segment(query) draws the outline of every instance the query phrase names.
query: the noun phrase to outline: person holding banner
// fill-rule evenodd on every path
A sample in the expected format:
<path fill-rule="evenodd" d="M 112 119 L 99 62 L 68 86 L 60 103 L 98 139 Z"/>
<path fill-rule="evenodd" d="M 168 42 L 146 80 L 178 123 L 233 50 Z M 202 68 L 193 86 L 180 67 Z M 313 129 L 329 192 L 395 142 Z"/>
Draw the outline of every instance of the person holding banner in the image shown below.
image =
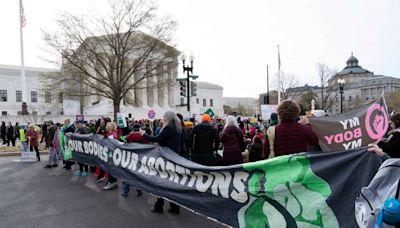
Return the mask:
<path fill-rule="evenodd" d="M 171 111 L 166 111 L 163 118 L 164 125 L 160 132 L 157 136 L 151 136 L 147 134 L 143 129 L 140 129 L 140 134 L 147 140 L 151 142 L 156 142 L 162 147 L 166 147 L 178 154 L 180 154 L 182 127 L 181 122 L 178 117 L 175 113 Z M 151 212 L 159 213 L 163 213 L 164 199 L 162 198 L 158 198 Z M 171 202 L 170 203 L 170 208 L 168 211 L 173 214 L 179 214 L 179 206 Z"/>
<path fill-rule="evenodd" d="M 33 124 L 29 124 L 28 129 L 28 133 L 27 131 L 26 137 L 27 137 L 30 149 L 30 151 L 33 151 L 33 147 L 34 148 L 36 152 L 37 159 L 40 163 L 40 155 L 38 147 L 38 133 L 35 131 L 34 126 Z"/>
<path fill-rule="evenodd" d="M 391 123 L 391 129 L 389 132 L 389 137 L 386 139 L 382 139 L 377 145 L 391 157 L 394 158 L 400 158 L 400 113 L 395 113 L 390 119 Z"/>
<path fill-rule="evenodd" d="M 113 139 L 118 140 L 117 129 L 117 128 L 116 124 L 112 122 L 108 122 L 106 125 L 106 130 L 107 134 L 106 137 L 110 139 Z M 103 190 L 109 190 L 113 189 L 117 187 L 117 179 L 111 175 L 109 173 L 108 176 L 108 180 L 107 184 L 103 187 Z"/>
<path fill-rule="evenodd" d="M 285 100 L 278 106 L 277 110 L 280 121 L 278 125 L 271 127 L 267 130 L 267 134 L 264 145 L 263 151 L 264 155 L 264 159 L 270 158 L 283 155 L 286 155 L 303 152 L 306 152 L 308 145 L 317 146 L 318 144 L 318 139 L 312 130 L 307 118 L 303 117 L 298 122 L 296 121 L 300 113 L 300 108 L 298 104 L 294 101 L 290 100 Z"/>

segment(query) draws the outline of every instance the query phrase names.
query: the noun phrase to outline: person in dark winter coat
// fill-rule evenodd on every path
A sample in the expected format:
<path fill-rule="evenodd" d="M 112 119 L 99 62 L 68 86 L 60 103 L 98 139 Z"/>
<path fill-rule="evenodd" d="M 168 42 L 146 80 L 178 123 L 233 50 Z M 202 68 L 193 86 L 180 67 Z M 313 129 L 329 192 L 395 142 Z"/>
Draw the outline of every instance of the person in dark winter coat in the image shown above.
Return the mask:
<path fill-rule="evenodd" d="M 391 129 L 389 132 L 389 136 L 387 139 L 383 139 L 382 141 L 378 143 L 378 146 L 384 151 L 392 158 L 400 158 L 400 113 L 395 113 L 391 118 Z"/>
<path fill-rule="evenodd" d="M 191 134 L 189 136 L 189 145 L 191 146 L 192 156 L 192 161 L 204 165 L 210 166 L 219 165 L 219 163 L 214 154 L 218 149 L 220 140 L 217 131 L 211 123 L 211 117 L 207 114 L 203 114 L 201 118 L 202 122 L 194 127 Z"/>
<path fill-rule="evenodd" d="M 167 147 L 176 153 L 180 154 L 182 127 L 181 122 L 175 113 L 171 111 L 167 111 L 164 115 L 163 119 L 165 124 L 160 133 L 156 136 L 151 136 L 147 134 L 144 130 L 140 129 L 140 134 L 147 140 L 151 142 L 156 142 L 163 147 Z M 158 198 L 156 202 L 152 211 L 156 213 L 163 213 L 164 199 Z M 175 214 L 179 214 L 179 206 L 171 202 L 169 212 Z"/>
<path fill-rule="evenodd" d="M 249 162 L 253 162 L 257 161 L 262 160 L 263 156 L 263 147 L 262 140 L 259 136 L 255 136 L 254 135 L 252 144 L 250 145 L 249 152 Z"/>
<path fill-rule="evenodd" d="M 0 129 L 1 137 L 3 141 L 3 145 L 7 144 L 6 135 L 6 125 L 4 121 L 2 121 Z"/>
<path fill-rule="evenodd" d="M 81 163 L 78 163 L 79 167 L 79 171 L 77 171 L 74 173 L 76 176 L 80 176 L 84 177 L 89 176 L 89 166 L 85 164 Z M 88 134 L 88 130 L 83 120 L 76 122 L 77 128 L 76 134 Z"/>
<path fill-rule="evenodd" d="M 13 127 L 11 122 L 9 122 L 6 130 L 7 144 L 7 146 L 10 146 L 10 142 L 11 142 L 13 147 L 15 147 L 16 135 L 14 128 L 15 127 Z"/>
<path fill-rule="evenodd" d="M 58 167 L 57 151 L 56 151 L 54 143 L 54 138 L 57 134 L 57 131 L 58 127 L 51 121 L 48 122 L 49 126 L 48 131 L 46 134 L 45 140 L 46 144 L 49 148 L 49 155 L 48 164 L 44 167 L 47 168 Z"/>
<path fill-rule="evenodd" d="M 221 133 L 221 141 L 224 147 L 223 150 L 223 160 L 226 165 L 241 164 L 243 162 L 242 153 L 245 149 L 244 137 L 242 131 L 239 127 L 237 122 L 234 116 L 228 116 L 225 125 L 224 129 Z"/>
<path fill-rule="evenodd" d="M 182 130 L 181 134 L 180 151 L 180 156 L 184 157 L 187 159 L 189 159 L 189 152 L 187 147 L 188 141 L 189 136 L 184 124 L 183 117 L 183 115 L 179 113 L 176 114 L 179 119 L 181 123 L 181 130 Z"/>

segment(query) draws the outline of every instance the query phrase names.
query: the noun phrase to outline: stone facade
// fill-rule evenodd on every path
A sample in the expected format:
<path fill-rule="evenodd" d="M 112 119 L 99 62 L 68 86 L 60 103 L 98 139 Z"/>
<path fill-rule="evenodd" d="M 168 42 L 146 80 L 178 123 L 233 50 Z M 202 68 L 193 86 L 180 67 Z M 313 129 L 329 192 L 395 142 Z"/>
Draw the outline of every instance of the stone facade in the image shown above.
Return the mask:
<path fill-rule="evenodd" d="M 25 67 L 27 97 L 26 95 L 28 111 L 31 116 L 57 115 L 63 114 L 64 106 L 67 105 L 69 101 L 62 99 L 62 94 L 53 94 L 42 87 L 41 82 L 43 75 L 53 72 L 59 71 L 55 69 L 38 68 L 30 67 Z M 0 108 L 1 116 L 14 116 L 21 115 L 22 109 L 22 96 L 21 73 L 19 66 L 0 65 Z"/>
<path fill-rule="evenodd" d="M 224 105 L 226 105 L 232 108 L 232 109 L 236 109 L 240 106 L 239 105 L 243 107 L 243 108 L 247 114 L 247 116 L 252 116 L 260 114 L 260 112 L 259 99 L 255 98 L 245 97 L 225 97 L 223 98 L 224 102 Z"/>
<path fill-rule="evenodd" d="M 202 114 L 210 108 L 212 109 L 216 116 L 222 116 L 224 113 L 223 106 L 224 102 L 223 97 L 223 87 L 209 82 L 194 81 L 197 87 L 197 95 L 191 98 L 190 103 L 191 107 L 190 116 L 197 118 Z M 175 87 L 176 95 L 176 101 L 177 111 L 181 113 L 188 118 L 189 114 L 187 112 L 187 98 L 180 95 L 180 86 L 178 82 Z"/>
<path fill-rule="evenodd" d="M 343 70 L 332 77 L 328 82 L 329 86 L 338 88 L 337 79 L 343 79 L 345 80 L 343 96 L 343 112 L 348 111 L 375 100 L 379 98 L 383 92 L 386 94 L 400 90 L 400 79 L 393 77 L 381 75 L 377 75 L 361 67 L 357 58 L 352 55 L 346 62 L 346 66 Z M 334 99 L 335 101 L 333 106 L 328 111 L 328 113 L 333 114 L 340 113 L 340 93 L 334 93 L 330 99 Z"/>
<path fill-rule="evenodd" d="M 352 110 L 364 104 L 368 103 L 377 99 L 381 96 L 382 92 L 386 94 L 400 90 L 400 79 L 393 77 L 381 75 L 377 75 L 372 72 L 361 67 L 357 58 L 352 55 L 346 62 L 346 67 L 328 80 L 328 87 L 324 89 L 325 94 L 329 94 L 329 97 L 326 102 L 331 105 L 326 110 L 328 114 L 336 114 L 340 113 L 340 96 L 338 83 L 338 79 L 345 79 L 343 97 L 343 110 L 344 112 Z M 320 103 L 321 95 L 321 87 L 317 86 L 310 86 L 306 84 L 305 86 L 296 87 L 287 89 L 286 93 L 290 99 L 299 101 L 302 95 L 309 92 L 314 92 L 320 101 L 315 101 Z M 325 91 L 330 91 L 329 93 Z"/>

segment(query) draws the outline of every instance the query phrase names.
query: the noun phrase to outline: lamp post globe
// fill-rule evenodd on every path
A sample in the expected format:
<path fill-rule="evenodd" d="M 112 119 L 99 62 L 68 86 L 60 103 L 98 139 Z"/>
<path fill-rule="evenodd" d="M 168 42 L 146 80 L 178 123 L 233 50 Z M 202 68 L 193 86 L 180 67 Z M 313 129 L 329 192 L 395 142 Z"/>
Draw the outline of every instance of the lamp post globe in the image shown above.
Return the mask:
<path fill-rule="evenodd" d="M 186 61 L 186 57 L 187 58 L 185 53 L 183 52 L 182 51 L 181 58 L 181 59 L 183 62 Z"/>

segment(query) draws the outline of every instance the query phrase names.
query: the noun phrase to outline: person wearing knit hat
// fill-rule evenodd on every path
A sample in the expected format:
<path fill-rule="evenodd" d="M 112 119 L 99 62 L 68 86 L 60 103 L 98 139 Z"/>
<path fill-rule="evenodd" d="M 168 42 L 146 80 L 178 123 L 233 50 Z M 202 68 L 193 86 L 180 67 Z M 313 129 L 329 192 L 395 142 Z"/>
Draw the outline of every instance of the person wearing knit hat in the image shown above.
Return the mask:
<path fill-rule="evenodd" d="M 193 128 L 193 123 L 189 121 L 185 121 L 184 124 L 184 125 L 186 129 L 190 129 Z"/>
<path fill-rule="evenodd" d="M 211 118 L 209 114 L 204 114 L 200 117 L 202 122 L 194 127 L 191 134 L 189 136 L 189 143 L 192 153 L 192 161 L 200 164 L 209 166 L 218 165 L 219 161 L 215 158 L 214 153 L 218 150 L 220 139 L 217 131 L 211 123 Z"/>
<path fill-rule="evenodd" d="M 201 121 L 204 122 L 211 122 L 211 118 L 210 115 L 206 114 L 203 114 L 201 117 Z"/>

